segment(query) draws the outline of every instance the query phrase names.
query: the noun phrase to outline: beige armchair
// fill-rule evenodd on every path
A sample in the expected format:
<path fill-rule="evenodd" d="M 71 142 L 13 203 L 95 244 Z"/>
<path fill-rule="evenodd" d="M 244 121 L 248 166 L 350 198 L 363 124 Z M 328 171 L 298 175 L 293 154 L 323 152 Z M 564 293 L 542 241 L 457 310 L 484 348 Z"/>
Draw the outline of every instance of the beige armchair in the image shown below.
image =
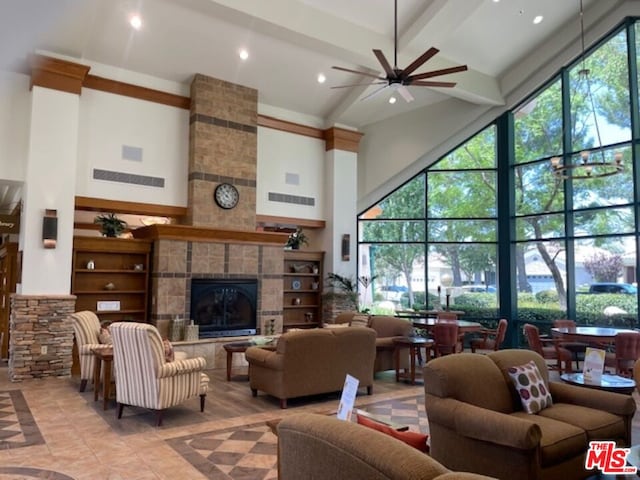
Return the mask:
<path fill-rule="evenodd" d="M 203 371 L 206 365 L 206 360 L 202 357 L 166 362 L 163 343 L 156 327 L 148 324 L 132 322 L 117 322 L 111 324 L 110 329 L 113 341 L 114 363 L 116 374 L 116 398 L 118 405 L 117 415 L 120 420 L 125 405 L 142 407 L 155 410 L 157 414 L 157 425 L 161 426 L 163 410 L 181 403 L 186 400 L 195 396 L 200 395 L 200 408 L 203 412 L 209 378 Z"/>
<path fill-rule="evenodd" d="M 542 356 L 532 351 L 524 350 L 501 350 L 487 355 L 467 353 L 442 357 L 431 361 L 424 366 L 425 406 L 430 428 L 431 456 L 449 469 L 472 471 L 501 478 L 518 479 L 554 479 L 565 480 L 587 478 L 595 473 L 583 468 L 589 441 L 612 440 L 620 447 L 629 447 L 631 442 L 631 421 L 636 409 L 634 399 L 629 396 L 555 382 L 549 382 L 547 366 Z M 523 411 L 520 399 L 507 372 L 509 367 L 523 365 L 533 359 L 553 399 L 553 404 L 534 415 Z"/>
<path fill-rule="evenodd" d="M 81 381 L 79 389 L 81 392 L 85 391 L 86 385 L 92 382 L 95 364 L 95 356 L 92 352 L 93 349 L 107 346 L 99 342 L 100 322 L 96 314 L 90 311 L 80 311 L 72 314 L 71 319 L 77 348 L 79 357 Z"/>
<path fill-rule="evenodd" d="M 302 413 L 284 418 L 278 425 L 278 480 L 325 479 L 356 480 L 433 480 L 489 480 L 489 477 L 468 473 L 452 472 L 429 456 L 398 440 L 384 434 L 351 422 L 345 422 L 329 416 Z"/>

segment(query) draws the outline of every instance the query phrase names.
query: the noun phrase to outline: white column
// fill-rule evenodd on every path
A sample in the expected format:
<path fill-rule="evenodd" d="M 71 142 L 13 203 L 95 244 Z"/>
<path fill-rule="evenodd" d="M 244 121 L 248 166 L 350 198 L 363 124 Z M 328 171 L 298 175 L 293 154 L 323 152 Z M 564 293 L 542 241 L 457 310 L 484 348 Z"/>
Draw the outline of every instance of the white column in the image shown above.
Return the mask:
<path fill-rule="evenodd" d="M 325 272 L 330 272 L 349 277 L 355 278 L 356 274 L 357 258 L 356 243 L 357 245 L 356 226 L 357 204 L 357 153 L 335 149 L 325 152 L 325 178 L 326 182 L 325 207 L 327 222 L 322 241 L 322 248 L 326 251 L 325 262 Z M 346 233 L 350 238 L 349 261 L 342 260 L 342 241 Z"/>
<path fill-rule="evenodd" d="M 79 111 L 79 95 L 42 87 L 34 86 L 32 92 L 31 121 L 29 139 L 29 148 L 26 163 L 19 248 L 22 252 L 22 281 L 17 291 L 23 295 L 70 294 L 72 254 L 75 192 L 78 143 Z M 58 223 L 57 236 L 57 245 L 55 249 L 44 249 L 42 239 L 43 217 L 47 208 L 57 210 Z"/>

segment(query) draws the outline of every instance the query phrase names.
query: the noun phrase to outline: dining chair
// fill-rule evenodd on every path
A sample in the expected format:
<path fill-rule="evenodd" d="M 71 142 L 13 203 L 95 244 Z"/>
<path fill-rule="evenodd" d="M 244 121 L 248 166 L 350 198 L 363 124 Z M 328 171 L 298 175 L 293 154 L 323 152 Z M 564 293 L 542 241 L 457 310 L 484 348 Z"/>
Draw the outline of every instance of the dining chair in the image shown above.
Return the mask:
<path fill-rule="evenodd" d="M 484 329 L 480 332 L 482 336 L 480 337 L 471 339 L 470 346 L 472 353 L 476 353 L 476 350 L 484 350 L 497 351 L 503 342 L 504 342 L 508 325 L 508 321 L 504 318 L 500 320 L 496 329 Z"/>
<path fill-rule="evenodd" d="M 442 311 L 437 313 L 436 317 L 437 321 L 457 321 L 459 316 L 455 313 L 446 311 Z"/>
<path fill-rule="evenodd" d="M 537 327 L 531 324 L 525 324 L 523 328 L 524 334 L 530 349 L 536 352 L 547 360 L 556 360 L 556 365 L 549 365 L 549 368 L 558 370 L 561 374 L 572 370 L 571 366 L 573 357 L 571 352 L 560 345 L 560 340 L 551 338 L 541 338 Z"/>
<path fill-rule="evenodd" d="M 434 344 L 434 352 L 436 357 L 454 353 L 458 353 L 462 351 L 459 336 L 459 328 L 457 323 L 443 322 L 441 323 L 436 323 L 433 328 L 432 333 Z"/>
<path fill-rule="evenodd" d="M 584 356 L 586 349 L 589 345 L 588 343 L 576 341 L 563 341 L 559 344 L 571 352 L 576 365 L 576 370 L 579 370 L 579 363 L 580 359 L 584 360 Z M 553 326 L 557 328 L 562 328 L 575 329 L 577 325 L 575 321 L 567 319 L 559 319 L 553 321 Z"/>
<path fill-rule="evenodd" d="M 609 367 L 613 369 L 616 374 L 627 377 L 632 377 L 635 363 L 640 357 L 640 332 L 620 332 L 615 336 L 614 345 L 614 352 L 607 352 L 605 356 L 605 367 Z"/>

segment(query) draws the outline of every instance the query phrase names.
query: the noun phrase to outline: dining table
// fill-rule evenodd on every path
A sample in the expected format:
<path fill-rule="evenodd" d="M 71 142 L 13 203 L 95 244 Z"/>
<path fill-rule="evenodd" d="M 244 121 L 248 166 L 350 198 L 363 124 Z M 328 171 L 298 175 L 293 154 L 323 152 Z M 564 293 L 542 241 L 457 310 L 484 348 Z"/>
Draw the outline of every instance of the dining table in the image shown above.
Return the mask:
<path fill-rule="evenodd" d="M 460 316 L 465 314 L 465 311 L 457 310 L 398 310 L 394 313 L 396 317 L 407 318 L 416 318 L 433 317 L 437 317 L 439 313 L 451 313 Z"/>
<path fill-rule="evenodd" d="M 623 332 L 633 332 L 637 330 L 623 328 L 588 326 L 578 326 L 574 327 L 555 327 L 551 328 L 551 333 L 553 337 L 568 341 L 581 342 L 596 345 L 608 344 L 613 343 L 617 334 Z"/>
<path fill-rule="evenodd" d="M 426 317 L 412 317 L 411 319 L 413 327 L 416 328 L 425 329 L 429 332 L 437 323 L 441 323 L 444 321 L 440 321 L 436 318 Z M 481 331 L 483 329 L 483 325 L 479 322 L 464 320 L 455 320 L 455 323 L 458 325 L 460 333 L 465 333 Z M 454 322 L 453 320 L 449 321 L 443 322 Z"/>

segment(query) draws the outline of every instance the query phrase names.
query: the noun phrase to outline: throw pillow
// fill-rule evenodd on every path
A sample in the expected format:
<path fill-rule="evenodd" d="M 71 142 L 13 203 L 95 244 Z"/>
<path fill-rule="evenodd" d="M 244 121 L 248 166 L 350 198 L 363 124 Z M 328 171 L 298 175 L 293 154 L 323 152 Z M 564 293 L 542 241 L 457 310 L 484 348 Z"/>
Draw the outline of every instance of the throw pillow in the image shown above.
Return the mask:
<path fill-rule="evenodd" d="M 417 449 L 422 452 L 429 453 L 429 447 L 427 444 L 428 435 L 419 433 L 418 432 L 408 431 L 400 432 L 387 425 L 377 422 L 374 420 L 362 415 L 356 415 L 358 425 L 359 424 L 368 427 L 386 434 L 392 437 L 402 441 L 412 447 Z"/>
<path fill-rule="evenodd" d="M 534 414 L 539 412 L 545 408 L 552 406 L 552 398 L 534 361 L 531 361 L 525 365 L 510 367 L 507 374 L 512 378 L 515 387 L 520 397 L 523 408 L 527 413 Z"/>
<path fill-rule="evenodd" d="M 163 341 L 165 358 L 166 362 L 172 362 L 174 361 L 175 355 L 173 347 L 171 343 L 168 339 L 164 339 Z"/>
<path fill-rule="evenodd" d="M 351 322 L 348 324 L 351 326 L 359 326 L 368 327 L 369 323 L 369 316 L 367 315 L 354 315 L 352 318 Z"/>
<path fill-rule="evenodd" d="M 99 342 L 102 344 L 106 344 L 110 345 L 113 343 L 112 338 L 112 337 L 108 328 L 109 327 L 104 327 L 101 327 L 100 332 L 98 336 Z"/>

